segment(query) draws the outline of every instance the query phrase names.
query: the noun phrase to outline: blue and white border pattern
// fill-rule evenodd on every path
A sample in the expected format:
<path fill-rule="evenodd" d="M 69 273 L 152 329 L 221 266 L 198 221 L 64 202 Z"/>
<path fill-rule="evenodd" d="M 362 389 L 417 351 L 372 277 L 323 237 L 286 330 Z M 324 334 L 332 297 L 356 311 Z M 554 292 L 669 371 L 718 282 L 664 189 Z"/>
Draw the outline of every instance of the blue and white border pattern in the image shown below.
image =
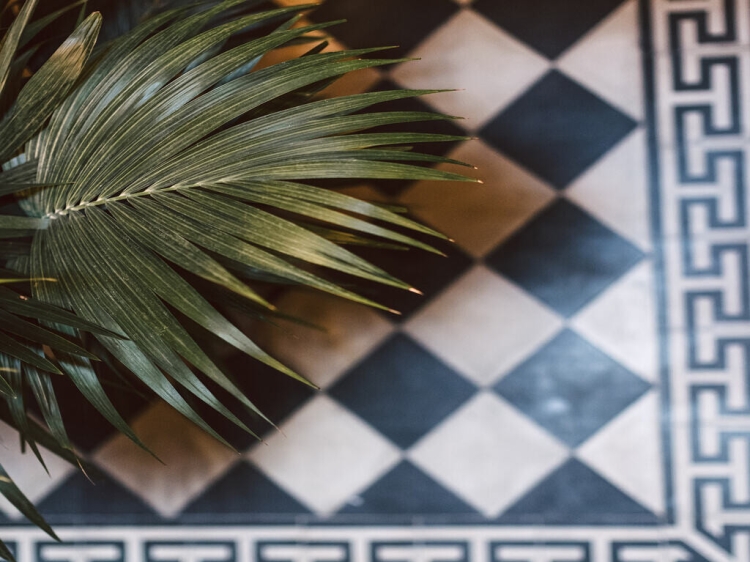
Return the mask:
<path fill-rule="evenodd" d="M 5 528 L 4 536 L 21 561 L 120 562 L 298 562 L 398 561 L 447 562 L 750 562 L 750 271 L 746 149 L 750 144 L 750 110 L 743 94 L 750 92 L 750 0 L 641 0 L 641 22 L 651 173 L 652 212 L 660 323 L 667 515 L 663 525 L 646 527 L 454 526 L 345 527 L 331 526 L 172 527 L 144 528 L 111 527 L 91 528 L 62 527 L 59 534 L 68 544 L 52 543 L 43 533 L 28 527 Z"/>

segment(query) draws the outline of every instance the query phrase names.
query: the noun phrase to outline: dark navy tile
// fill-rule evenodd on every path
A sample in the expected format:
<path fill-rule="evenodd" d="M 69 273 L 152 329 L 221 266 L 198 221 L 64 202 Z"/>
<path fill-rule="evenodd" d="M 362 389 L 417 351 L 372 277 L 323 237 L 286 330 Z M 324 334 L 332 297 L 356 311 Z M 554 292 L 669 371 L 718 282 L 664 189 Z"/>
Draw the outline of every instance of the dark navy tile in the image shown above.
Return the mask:
<path fill-rule="evenodd" d="M 405 320 L 450 284 L 457 279 L 471 267 L 473 260 L 456 245 L 429 237 L 409 232 L 407 234 L 423 241 L 443 252 L 443 256 L 416 249 L 397 251 L 387 249 L 350 247 L 349 249 L 398 278 L 412 285 L 424 294 L 420 295 L 400 289 L 374 284 L 366 284 L 351 285 L 352 289 L 369 298 L 400 312 L 400 315 L 387 314 L 389 320 L 397 322 Z M 351 283 L 350 278 L 341 281 Z"/>
<path fill-rule="evenodd" d="M 193 523 L 204 523 L 208 520 L 215 522 L 237 522 L 257 520 L 265 517 L 305 515 L 309 515 L 310 511 L 295 499 L 280 488 L 256 468 L 247 462 L 241 462 L 215 483 L 184 509 L 180 517 L 180 522 L 188 524 Z"/>
<path fill-rule="evenodd" d="M 242 353 L 237 353 L 221 365 L 223 369 L 261 412 L 277 426 L 286 418 L 315 394 L 314 389 Z M 191 399 L 191 403 L 204 419 L 237 449 L 242 450 L 256 442 L 255 438 L 203 403 Z M 259 416 L 237 406 L 237 402 L 229 393 L 209 382 L 209 387 L 224 404 L 228 405 L 243 422 L 257 435 L 262 437 L 275 429 Z"/>
<path fill-rule="evenodd" d="M 561 440 L 573 447 L 580 445 L 650 388 L 650 384 L 629 371 L 572 331 L 564 330 L 550 342 L 498 382 L 494 388 L 500 395 Z"/>
<path fill-rule="evenodd" d="M 338 514 L 413 514 L 430 515 L 453 514 L 478 514 L 475 510 L 424 473 L 408 461 L 403 461 L 359 496 L 359 501 L 355 504 L 351 503 L 340 510 Z"/>
<path fill-rule="evenodd" d="M 660 523 L 658 517 L 590 468 L 576 459 L 571 459 L 527 493 L 500 516 L 499 522 L 506 524 L 517 524 L 526 520 L 530 517 L 541 517 L 547 525 L 652 525 Z"/>
<path fill-rule="evenodd" d="M 495 0 L 476 0 L 472 6 L 475 10 L 484 15 L 525 43 L 549 58 L 554 59 L 579 39 L 621 4 L 625 0 L 525 0 L 521 1 Z"/>
<path fill-rule="evenodd" d="M 474 386 L 404 334 L 397 334 L 350 371 L 328 391 L 331 396 L 361 417 L 402 448 L 409 447 L 470 397 L 476 390 Z"/>
<path fill-rule="evenodd" d="M 600 158 L 634 129 L 638 125 L 635 121 L 561 73 L 553 70 L 546 75 L 484 127 L 480 132 L 480 136 L 492 145 L 556 188 L 562 189 Z"/>
<path fill-rule="evenodd" d="M 90 452 L 119 432 L 82 396 L 78 389 L 68 377 L 53 377 L 52 381 L 65 425 L 70 438 L 79 450 L 83 452 Z M 126 421 L 130 422 L 146 409 L 153 399 L 147 398 L 138 391 L 127 387 L 111 375 L 104 379 L 104 390 L 119 413 Z M 34 399 L 30 398 L 28 402 L 31 409 L 38 414 L 41 420 L 41 414 Z M 107 369 L 107 367 L 99 363 L 97 369 Z"/>
<path fill-rule="evenodd" d="M 406 2 L 402 0 L 328 0 L 310 16 L 316 21 L 331 21 L 345 18 L 347 23 L 331 29 L 331 33 L 349 47 L 356 48 L 364 48 L 378 46 L 396 46 L 397 48 L 386 53 L 387 56 L 404 56 L 435 29 L 446 21 L 458 10 L 458 6 L 449 0 L 410 0 Z"/>
<path fill-rule="evenodd" d="M 564 199 L 559 199 L 536 216 L 526 225 L 486 258 L 486 263 L 561 314 L 568 317 L 574 314 L 640 261 L 645 255 L 628 241 L 613 232 L 575 205 Z"/>
<path fill-rule="evenodd" d="M 76 472 L 61 484 L 37 506 L 40 512 L 50 524 L 85 525 L 107 524 L 111 525 L 132 524 L 154 524 L 163 523 L 163 519 L 142 500 L 114 480 L 103 474 L 92 475 L 93 483 L 80 472 Z"/>

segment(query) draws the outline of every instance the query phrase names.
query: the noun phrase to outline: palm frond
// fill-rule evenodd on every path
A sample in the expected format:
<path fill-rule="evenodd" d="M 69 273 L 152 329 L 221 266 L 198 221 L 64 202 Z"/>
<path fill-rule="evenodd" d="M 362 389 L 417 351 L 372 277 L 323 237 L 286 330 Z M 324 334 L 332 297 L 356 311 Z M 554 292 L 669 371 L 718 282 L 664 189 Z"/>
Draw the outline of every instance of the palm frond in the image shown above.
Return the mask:
<path fill-rule="evenodd" d="M 7 378 L 0 372 L 0 393 L 8 407 L 8 416 L 36 451 L 35 440 L 55 441 L 60 449 L 72 453 L 51 378 L 66 375 L 106 419 L 143 447 L 109 400 L 92 362 L 96 359 L 83 333 L 95 338 L 99 347 L 167 403 L 217 439 L 224 441 L 189 404 L 195 398 L 249 432 L 241 416 L 213 395 L 211 384 L 229 392 L 246 411 L 266 419 L 193 337 L 180 319 L 187 319 L 241 351 L 293 378 L 311 384 L 263 351 L 215 307 L 216 294 L 230 295 L 239 306 L 273 317 L 274 306 L 250 280 L 306 286 L 373 307 L 387 308 L 330 279 L 331 275 L 417 291 L 344 247 L 350 243 L 438 252 L 413 235 L 443 236 L 395 211 L 314 184 L 321 179 L 392 179 L 470 181 L 459 173 L 429 167 L 434 163 L 461 164 L 444 158 L 413 152 L 416 143 L 456 141 L 464 137 L 408 133 L 409 123 L 452 118 L 423 112 L 373 111 L 381 103 L 435 93 L 431 91 L 372 92 L 333 99 L 316 99 L 315 92 L 348 72 L 403 62 L 377 56 L 378 48 L 326 53 L 322 43 L 302 57 L 255 70 L 256 62 L 273 49 L 304 41 L 330 24 L 300 25 L 299 18 L 311 5 L 251 11 L 256 2 L 225 0 L 202 7 L 175 8 L 152 16 L 121 37 L 94 50 L 101 17 L 91 14 L 25 85 L 0 124 L 0 196 L 15 196 L 25 216 L 0 216 L 0 239 L 28 235 L 30 239 L 5 242 L 11 265 L 29 280 L 31 297 L 0 286 L 0 342 L 0 359 L 11 369 Z M 8 73 L 24 28 L 19 15 L 2 48 L 0 76 Z M 41 434 L 24 413 L 26 394 L 36 399 L 48 430 Z M 406 132 L 376 132 L 382 125 L 404 125 Z"/>

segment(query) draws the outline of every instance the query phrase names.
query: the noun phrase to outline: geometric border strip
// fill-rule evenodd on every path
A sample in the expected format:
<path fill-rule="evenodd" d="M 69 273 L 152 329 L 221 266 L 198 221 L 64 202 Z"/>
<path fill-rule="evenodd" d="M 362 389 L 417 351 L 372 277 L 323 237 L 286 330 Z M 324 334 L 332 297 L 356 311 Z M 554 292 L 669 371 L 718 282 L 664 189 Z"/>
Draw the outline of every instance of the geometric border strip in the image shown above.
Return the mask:
<path fill-rule="evenodd" d="M 667 487 L 670 523 L 684 529 L 691 529 L 691 542 L 711 541 L 731 559 L 750 561 L 750 396 L 748 388 L 750 357 L 750 292 L 748 288 L 750 229 L 747 218 L 747 137 L 750 66 L 750 33 L 747 22 L 750 12 L 747 0 L 715 0 L 709 1 L 659 0 L 641 3 L 650 152 L 653 225 L 659 289 L 662 351 L 663 410 L 669 414 L 669 428 L 664 427 L 666 472 L 673 478 Z"/>
<path fill-rule="evenodd" d="M 679 533 L 666 534 L 656 529 L 578 528 L 545 528 L 543 541 L 538 535 L 540 528 L 483 527 L 264 527 L 252 526 L 231 528 L 189 527 L 58 529 L 63 543 L 52 542 L 45 534 L 31 528 L 9 528 L 4 531 L 4 538 L 15 552 L 20 562 L 74 561 L 79 562 L 384 562 L 562 562 L 722 562 L 731 560 L 709 544 L 702 554 L 685 542 Z"/>

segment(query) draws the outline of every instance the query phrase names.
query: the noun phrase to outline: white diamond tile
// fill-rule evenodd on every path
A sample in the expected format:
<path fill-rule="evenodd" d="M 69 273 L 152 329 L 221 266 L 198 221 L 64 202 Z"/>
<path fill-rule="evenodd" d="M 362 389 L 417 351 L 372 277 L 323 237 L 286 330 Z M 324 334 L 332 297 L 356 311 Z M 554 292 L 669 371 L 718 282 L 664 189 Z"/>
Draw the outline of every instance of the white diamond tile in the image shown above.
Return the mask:
<path fill-rule="evenodd" d="M 651 241 L 647 178 L 646 143 L 644 128 L 638 128 L 598 161 L 566 190 L 566 196 L 588 211 L 606 225 L 644 251 L 651 250 Z"/>
<path fill-rule="evenodd" d="M 568 458 L 568 449 L 502 399 L 491 393 L 481 393 L 473 399 L 415 445 L 408 453 L 409 458 L 424 471 L 487 516 L 495 517 Z"/>
<path fill-rule="evenodd" d="M 461 91 L 425 96 L 424 100 L 443 113 L 465 117 L 466 121 L 458 122 L 470 130 L 476 130 L 541 76 L 550 66 L 548 61 L 472 10 L 462 10 L 419 45 L 410 55 L 422 60 L 400 64 L 392 71 L 391 76 L 401 86 L 420 89 L 449 88 L 461 88 Z"/>
<path fill-rule="evenodd" d="M 371 308 L 318 292 L 309 290 L 292 290 L 276 303 L 280 312 L 299 318 L 316 326 L 308 327 L 289 321 L 274 321 L 274 327 L 265 322 L 253 327 L 251 334 L 256 342 L 268 352 L 322 388 L 327 387 L 350 367 L 381 343 L 395 329 L 391 323 Z"/>
<path fill-rule="evenodd" d="M 409 320 L 405 327 L 406 331 L 440 358 L 478 385 L 489 385 L 537 349 L 561 329 L 563 323 L 560 317 L 512 283 L 483 266 L 476 266 Z"/>
<path fill-rule="evenodd" d="M 655 289 L 652 270 L 654 266 L 652 260 L 644 260 L 609 288 L 571 320 L 571 327 L 596 346 L 636 374 L 655 384 L 659 378 L 658 361 L 658 334 L 656 324 L 656 310 L 653 297 Z"/>
<path fill-rule="evenodd" d="M 49 471 L 49 475 L 44 469 L 27 445 L 27 451 L 24 455 L 21 451 L 18 431 L 3 422 L 0 422 L 0 461 L 3 467 L 19 488 L 29 499 L 33 503 L 38 503 L 51 492 L 63 483 L 66 478 L 77 469 L 44 448 L 39 446 L 41 455 Z M 4 496 L 0 495 L 0 510 L 11 519 L 21 519 L 22 515 Z"/>
<path fill-rule="evenodd" d="M 98 465 L 164 517 L 175 517 L 184 506 L 201 493 L 234 463 L 239 460 L 239 456 L 209 436 L 166 404 L 159 402 L 136 419 L 132 426 L 138 436 L 165 463 L 162 464 L 141 449 L 126 437 L 118 434 L 95 452 L 93 459 Z"/>
<path fill-rule="evenodd" d="M 562 55 L 557 61 L 556 66 L 619 109 L 636 119 L 643 119 L 643 94 L 641 76 L 641 53 L 639 39 L 638 12 L 638 0 L 628 0 Z"/>
<path fill-rule="evenodd" d="M 298 500 L 320 515 L 327 515 L 338 509 L 350 498 L 365 489 L 396 464 L 400 459 L 400 451 L 374 429 L 333 400 L 324 395 L 319 395 L 297 412 L 281 426 L 281 432 L 273 434 L 265 444 L 258 444 L 248 454 L 248 458 L 270 478 Z"/>
<path fill-rule="evenodd" d="M 588 464 L 635 499 L 658 515 L 664 513 L 664 492 L 660 434 L 661 424 L 659 413 L 659 397 L 657 391 L 651 391 L 607 425 L 578 449 L 575 455 Z"/>
<path fill-rule="evenodd" d="M 447 156 L 471 164 L 478 169 L 457 169 L 453 166 L 446 165 L 440 166 L 482 180 L 483 184 L 461 184 L 453 182 L 425 181 L 416 183 L 401 196 L 400 201 L 417 216 L 452 238 L 466 251 L 476 257 L 482 257 L 521 226 L 534 214 L 555 197 L 554 190 L 538 179 L 529 174 L 481 141 L 473 140 L 462 144 Z"/>

